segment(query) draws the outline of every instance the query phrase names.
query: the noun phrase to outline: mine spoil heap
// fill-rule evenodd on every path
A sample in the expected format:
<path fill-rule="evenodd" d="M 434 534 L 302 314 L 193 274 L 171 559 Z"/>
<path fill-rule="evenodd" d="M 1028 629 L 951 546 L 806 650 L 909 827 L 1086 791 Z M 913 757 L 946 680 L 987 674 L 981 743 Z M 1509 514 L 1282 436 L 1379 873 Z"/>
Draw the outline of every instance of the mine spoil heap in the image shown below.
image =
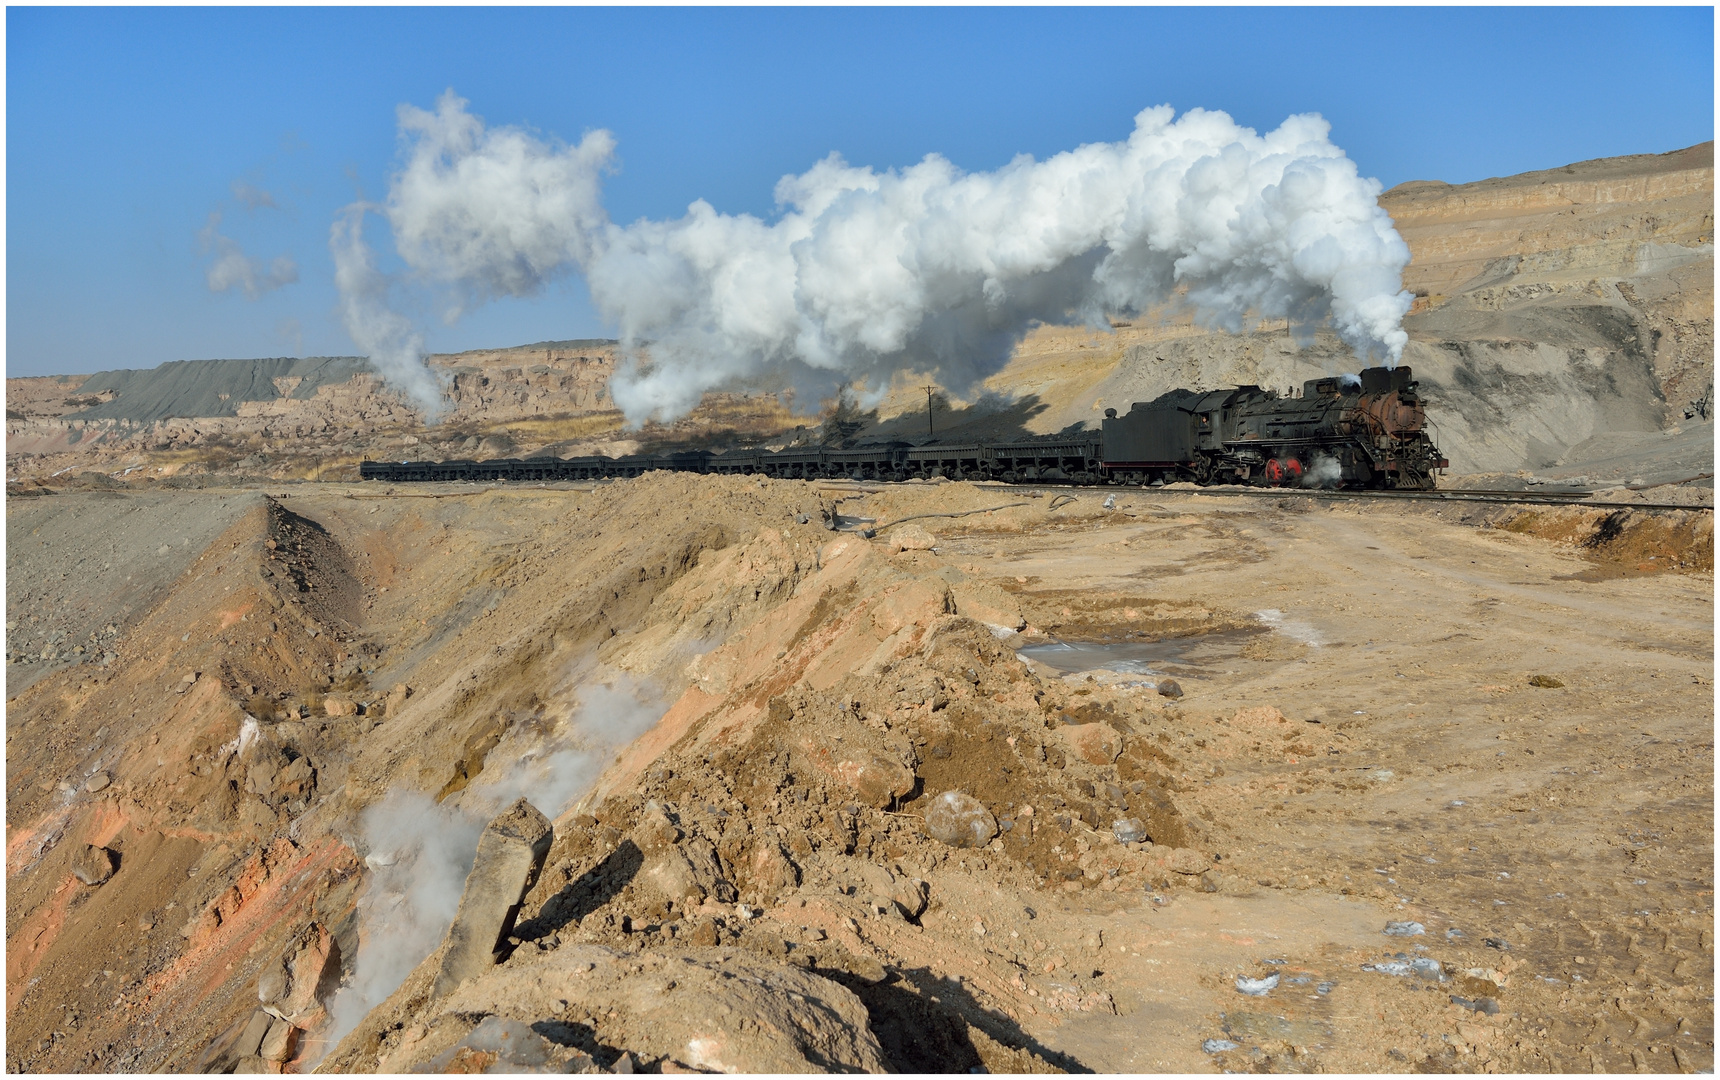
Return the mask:
<path fill-rule="evenodd" d="M 10 516 L 13 581 L 161 531 L 193 504 L 224 524 L 145 613 L 121 621 L 98 657 L 43 665 L 9 706 L 8 1066 L 18 1070 L 1003 1070 L 1435 1067 L 1704 1067 L 1711 1059 L 1707 877 L 1710 513 L 1647 516 L 1627 551 L 1554 546 L 1507 507 L 1439 508 L 1222 499 L 1184 490 L 998 503 L 996 489 L 948 482 L 863 491 L 753 478 L 655 474 L 590 490 L 318 487 L 282 497 L 246 490 L 187 492 L 181 505 L 103 491 L 32 498 Z M 462 835 L 446 909 L 385 983 L 374 921 L 404 900 L 381 886 L 403 847 L 365 822 L 392 794 L 416 793 L 431 837 Z M 1027 644 L 1170 640 L 1195 650 L 1156 675 L 1101 668 L 1067 675 L 1017 654 Z M 587 785 L 543 807 L 509 793 L 518 768 L 560 747 L 593 747 Z M 591 688 L 623 676 L 667 695 L 633 742 L 603 742 Z M 59 604 L 108 620 L 100 575 L 63 581 Z M 1638 735 L 1621 760 L 1612 703 L 1628 699 Z M 1657 620 L 1647 660 L 1625 648 L 1642 619 Z M 1635 560 L 1677 543 L 1703 566 Z M 1625 809 L 1616 834 L 1590 808 Z M 1388 568 L 1400 582 L 1385 605 L 1375 598 Z"/>

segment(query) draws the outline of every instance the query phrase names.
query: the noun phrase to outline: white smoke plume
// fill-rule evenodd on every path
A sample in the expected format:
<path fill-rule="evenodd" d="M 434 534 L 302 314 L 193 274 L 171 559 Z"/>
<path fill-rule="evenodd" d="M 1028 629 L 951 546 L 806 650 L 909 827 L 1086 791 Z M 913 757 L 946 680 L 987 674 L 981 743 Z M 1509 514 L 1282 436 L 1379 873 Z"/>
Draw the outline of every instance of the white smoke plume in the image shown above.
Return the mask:
<path fill-rule="evenodd" d="M 362 236 L 364 214 L 376 208 L 364 202 L 356 202 L 344 208 L 331 226 L 329 245 L 334 264 L 341 318 L 349 335 L 386 383 L 402 394 L 432 422 L 446 409 L 441 387 L 424 362 L 424 340 L 408 318 L 389 305 L 390 280 L 376 267 L 374 253 Z"/>
<path fill-rule="evenodd" d="M 386 211 L 400 255 L 424 278 L 455 290 L 444 313 L 450 323 L 470 306 L 501 297 L 532 295 L 547 280 L 590 258 L 592 237 L 608 222 L 600 202 L 599 176 L 613 153 L 614 139 L 607 131 L 590 132 L 577 146 L 565 147 L 539 140 L 517 128 L 488 129 L 451 90 L 443 94 L 434 113 L 403 104 L 398 111 L 399 131 L 408 148 L 405 165 L 392 179 Z"/>
<path fill-rule="evenodd" d="M 623 673 L 606 673 L 580 665 L 572 676 L 580 682 L 576 707 L 560 722 L 517 724 L 488 755 L 478 783 L 440 804 L 416 792 L 394 792 L 362 813 L 359 824 L 371 878 L 359 902 L 360 946 L 348 981 L 329 1004 L 331 1023 L 321 1045 L 325 1053 L 403 982 L 409 973 L 436 949 L 452 924 L 481 832 L 491 818 L 522 795 L 553 820 L 586 793 L 617 751 L 657 723 L 667 706 L 661 698 Z"/>
<path fill-rule="evenodd" d="M 298 268 L 294 260 L 284 254 L 273 259 L 266 269 L 261 261 L 247 256 L 238 242 L 220 232 L 221 212 L 215 211 L 198 235 L 200 248 L 206 254 L 212 251 L 217 256 L 206 272 L 207 287 L 216 294 L 237 288 L 249 299 L 255 301 L 265 294 L 299 280 Z"/>
<path fill-rule="evenodd" d="M 281 209 L 270 192 L 242 180 L 234 180 L 231 185 L 233 196 L 249 210 L 254 211 L 263 208 Z"/>
<path fill-rule="evenodd" d="M 1188 307 L 1205 324 L 1236 332 L 1252 317 L 1289 319 L 1304 331 L 1326 319 L 1362 360 L 1395 363 L 1408 339 L 1400 324 L 1413 299 L 1400 285 L 1410 252 L 1377 202 L 1379 183 L 1360 176 L 1317 114 L 1294 116 L 1264 136 L 1218 112 L 1146 108 L 1126 141 L 1088 144 L 1039 162 L 1025 155 L 994 172 L 965 173 L 937 154 L 901 171 L 852 167 L 835 154 L 776 185 L 777 219 L 720 213 L 701 199 L 679 220 L 609 223 L 598 201 L 598 180 L 613 155 L 614 138 L 598 130 L 570 148 L 513 128 L 489 130 L 450 91 L 432 114 L 407 107 L 400 112 L 406 164 L 391 186 L 387 209 L 401 255 L 420 277 L 454 291 L 450 314 L 490 297 L 528 294 L 575 265 L 583 271 L 597 307 L 636 355 L 611 384 L 614 398 L 633 423 L 685 415 L 709 389 L 788 382 L 820 397 L 845 381 L 880 390 L 901 370 L 933 373 L 949 391 L 963 393 L 1003 366 L 1018 339 L 1038 322 L 1080 321 L 1102 328 L 1106 314 L 1134 315 L 1168 305 Z"/>

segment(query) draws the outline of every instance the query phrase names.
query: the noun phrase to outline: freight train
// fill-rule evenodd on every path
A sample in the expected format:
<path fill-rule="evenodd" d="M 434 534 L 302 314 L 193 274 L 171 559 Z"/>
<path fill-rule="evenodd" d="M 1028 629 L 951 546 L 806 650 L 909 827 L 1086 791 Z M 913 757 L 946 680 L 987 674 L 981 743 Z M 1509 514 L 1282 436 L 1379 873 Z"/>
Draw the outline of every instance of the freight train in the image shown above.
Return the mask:
<path fill-rule="evenodd" d="M 604 457 L 382 462 L 361 462 L 360 478 L 387 481 L 558 481 L 634 477 L 657 470 L 756 475 L 776 478 L 887 481 L 935 478 L 1085 485 L 1142 485 L 1183 481 L 1261 486 L 1430 489 L 1447 462 L 1436 448 L 1411 369 L 1375 367 L 1355 375 L 1309 380 L 1298 395 L 1248 386 L 1212 391 L 1173 390 L 1122 415 L 1110 409 L 1097 432 L 990 442 L 909 444 L 901 442 L 840 448 L 820 446 Z"/>

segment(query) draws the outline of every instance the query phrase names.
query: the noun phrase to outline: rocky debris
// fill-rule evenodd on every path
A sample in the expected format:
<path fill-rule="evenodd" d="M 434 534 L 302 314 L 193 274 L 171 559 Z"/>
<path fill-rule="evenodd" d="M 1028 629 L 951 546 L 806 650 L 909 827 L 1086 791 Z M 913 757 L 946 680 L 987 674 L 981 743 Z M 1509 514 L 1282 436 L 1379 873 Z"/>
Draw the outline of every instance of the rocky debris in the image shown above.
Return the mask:
<path fill-rule="evenodd" d="M 724 902 L 732 902 L 737 895 L 733 886 L 726 880 L 715 847 L 703 837 L 686 838 L 659 802 L 648 801 L 630 840 L 643 862 L 636 879 L 667 902 L 696 905 L 711 895 Z"/>
<path fill-rule="evenodd" d="M 338 944 L 327 928 L 313 923 L 294 936 L 277 960 L 264 969 L 258 979 L 257 996 L 264 1010 L 286 1022 L 301 1027 L 312 1027 L 321 1012 L 321 1002 L 333 991 L 340 977 L 340 953 Z"/>
<path fill-rule="evenodd" d="M 839 782 L 865 805 L 877 809 L 887 809 L 912 792 L 917 782 L 916 772 L 902 759 L 912 760 L 910 751 L 899 742 L 894 744 L 875 728 L 858 726 L 839 741 L 814 728 L 804 727 L 795 740 L 796 748 L 812 768 Z M 791 700 L 786 697 L 773 698 L 770 704 L 770 718 L 783 722 L 791 721 L 797 710 L 811 714 L 818 712 L 828 703 L 812 701 L 808 695 L 803 694 Z"/>
<path fill-rule="evenodd" d="M 449 931 L 432 991 L 438 998 L 492 967 L 504 953 L 524 896 L 536 882 L 554 837 L 549 820 L 522 797 L 489 823 L 479 840 L 474 865 L 467 878 L 455 919 Z"/>
<path fill-rule="evenodd" d="M 343 718 L 358 715 L 358 704 L 351 699 L 335 696 L 329 696 L 324 699 L 323 704 L 325 715 L 331 718 Z"/>
<path fill-rule="evenodd" d="M 189 671 L 184 674 L 176 685 L 171 688 L 173 693 L 183 694 L 189 690 L 197 681 L 200 677 L 201 672 Z"/>
<path fill-rule="evenodd" d="M 316 771 L 310 760 L 290 747 L 284 746 L 272 735 L 266 734 L 257 738 L 248 749 L 249 760 L 245 775 L 245 789 L 261 797 L 268 803 L 294 813 L 303 808 L 316 784 Z"/>
<path fill-rule="evenodd" d="M 194 1071 L 206 1074 L 219 1074 L 239 1071 L 237 1067 L 248 1059 L 259 1060 L 258 1051 L 277 1019 L 259 1008 L 225 1031 L 213 1041 L 198 1061 Z M 247 1068 L 248 1073 L 266 1071 L 260 1068 Z"/>
<path fill-rule="evenodd" d="M 904 917 L 910 919 L 916 918 L 925 911 L 929 898 L 929 885 L 921 879 L 892 873 L 889 869 L 874 863 L 865 863 L 860 868 L 860 873 L 875 906 L 886 909 L 893 908 Z"/>
<path fill-rule="evenodd" d="M 887 809 L 912 791 L 916 779 L 913 770 L 875 753 L 863 761 L 846 759 L 835 762 L 834 767 L 837 777 L 865 804 L 876 809 Z"/>
<path fill-rule="evenodd" d="M 111 878 L 115 871 L 114 853 L 104 847 L 86 845 L 73 862 L 72 873 L 83 884 L 93 886 L 103 884 Z"/>
<path fill-rule="evenodd" d="M 384 704 L 384 715 L 390 717 L 398 716 L 400 711 L 413 692 L 411 687 L 403 683 L 398 683 L 387 693 Z"/>
<path fill-rule="evenodd" d="M 608 1047 L 623 1047 L 648 1071 L 785 1072 L 883 1072 L 887 1066 L 863 1005 L 851 990 L 794 966 L 714 948 L 691 948 L 669 955 L 652 951 L 630 953 L 592 945 L 574 945 L 512 961 L 484 979 L 467 984 L 438 1003 L 439 1014 L 406 1031 L 386 1033 L 378 1052 L 377 1071 L 446 1070 L 464 1046 L 469 1054 L 503 1056 L 502 1046 L 527 1058 L 543 1053 L 547 1064 L 557 1053 L 524 1037 L 524 1032 L 548 1033 L 559 1042 L 610 1058 L 610 1068 L 620 1061 Z M 497 1021 L 483 1033 L 479 1016 Z M 568 1052 L 566 1059 L 577 1067 L 580 1058 Z"/>
<path fill-rule="evenodd" d="M 86 781 L 85 790 L 91 793 L 99 792 L 107 788 L 111 783 L 111 777 L 106 771 L 97 771 Z"/>
<path fill-rule="evenodd" d="M 1093 765 L 1108 766 L 1117 760 L 1123 749 L 1123 737 L 1108 725 L 1099 722 L 1065 726 L 1061 733 L 1077 756 Z"/>
<path fill-rule="evenodd" d="M 1180 685 L 1175 679 L 1166 678 L 1157 681 L 1157 691 L 1159 695 L 1169 698 L 1181 698 L 1184 693 Z"/>
<path fill-rule="evenodd" d="M 946 791 L 931 802 L 925 813 L 925 827 L 928 835 L 941 842 L 954 847 L 984 847 L 998 832 L 998 823 L 992 814 L 976 799 L 960 791 Z"/>

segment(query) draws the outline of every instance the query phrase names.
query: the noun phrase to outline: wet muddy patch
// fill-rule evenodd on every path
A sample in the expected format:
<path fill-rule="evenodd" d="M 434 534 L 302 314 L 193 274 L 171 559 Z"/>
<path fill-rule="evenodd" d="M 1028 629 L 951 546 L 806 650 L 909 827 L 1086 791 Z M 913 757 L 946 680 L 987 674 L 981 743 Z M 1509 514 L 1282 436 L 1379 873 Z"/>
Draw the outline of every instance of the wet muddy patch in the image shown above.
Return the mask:
<path fill-rule="evenodd" d="M 1090 590 L 1028 590 L 1033 579 L 1018 576 L 1013 583 L 1005 579 L 997 583 L 1013 594 L 1027 623 L 1053 639 L 1101 643 L 1169 639 L 1256 627 L 1259 621 L 1251 615 L 1214 608 L 1195 601 L 1158 598 Z"/>
<path fill-rule="evenodd" d="M 1022 659 L 1042 664 L 1064 674 L 1103 671 L 1149 679 L 1156 676 L 1197 677 L 1218 674 L 1245 655 L 1245 651 L 1269 632 L 1263 627 L 1224 630 L 1211 633 L 1155 639 L 1126 638 L 1116 641 L 1055 640 L 1026 646 L 1017 650 Z"/>

